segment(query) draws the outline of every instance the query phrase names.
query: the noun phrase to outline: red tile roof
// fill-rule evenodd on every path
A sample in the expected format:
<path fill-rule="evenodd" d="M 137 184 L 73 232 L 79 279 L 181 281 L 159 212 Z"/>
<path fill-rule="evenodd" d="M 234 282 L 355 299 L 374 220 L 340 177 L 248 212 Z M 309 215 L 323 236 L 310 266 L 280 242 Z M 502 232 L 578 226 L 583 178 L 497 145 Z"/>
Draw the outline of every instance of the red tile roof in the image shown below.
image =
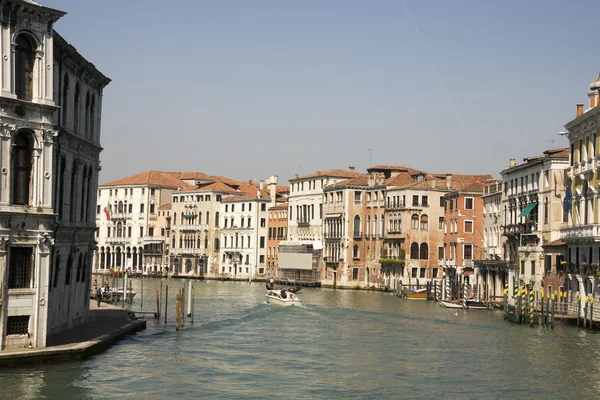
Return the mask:
<path fill-rule="evenodd" d="M 163 205 L 158 208 L 158 210 L 171 210 L 172 208 L 172 203 L 168 203 L 168 204 Z"/>
<path fill-rule="evenodd" d="M 267 209 L 270 210 L 287 210 L 289 205 L 287 202 L 285 203 L 278 204 Z"/>
<path fill-rule="evenodd" d="M 312 178 L 321 177 L 333 177 L 346 178 L 350 178 L 363 175 L 363 174 L 354 171 L 350 171 L 337 169 L 330 169 L 332 170 L 318 171 L 315 173 L 307 175 L 301 176 L 296 176 L 293 178 L 289 179 L 290 183 L 292 181 Z"/>
<path fill-rule="evenodd" d="M 567 243 L 563 240 L 558 239 L 560 240 L 555 240 L 547 243 L 542 246 L 543 247 L 559 247 L 567 245 L 565 244 Z"/>
<path fill-rule="evenodd" d="M 198 180 L 212 180 L 210 176 L 205 174 L 201 172 L 184 172 L 183 174 L 182 172 L 180 179 L 185 180 L 189 180 L 193 179 Z"/>
<path fill-rule="evenodd" d="M 409 174 L 412 175 L 420 173 L 421 171 L 409 167 L 401 166 L 378 165 L 377 165 L 378 166 L 370 167 L 366 170 L 369 172 L 374 171 L 374 172 L 381 171 L 397 171 L 399 172 L 404 171 Z"/>
<path fill-rule="evenodd" d="M 99 185 L 101 187 L 135 185 L 149 185 L 175 189 L 178 188 L 184 188 L 189 186 L 187 183 L 180 180 L 181 172 L 171 172 L 153 171 L 151 170 L 124 178 Z"/>
<path fill-rule="evenodd" d="M 340 181 L 334 184 L 331 184 L 324 187 L 326 188 L 336 188 L 350 186 L 368 186 L 368 180 L 369 180 L 367 175 L 362 175 L 360 176 Z"/>
<path fill-rule="evenodd" d="M 257 193 L 259 192 L 256 189 L 244 191 L 239 194 L 228 196 L 223 198 L 223 202 L 231 201 L 248 200 L 255 200 L 259 199 Z M 260 200 L 271 200 L 270 195 L 266 190 L 261 191 Z"/>

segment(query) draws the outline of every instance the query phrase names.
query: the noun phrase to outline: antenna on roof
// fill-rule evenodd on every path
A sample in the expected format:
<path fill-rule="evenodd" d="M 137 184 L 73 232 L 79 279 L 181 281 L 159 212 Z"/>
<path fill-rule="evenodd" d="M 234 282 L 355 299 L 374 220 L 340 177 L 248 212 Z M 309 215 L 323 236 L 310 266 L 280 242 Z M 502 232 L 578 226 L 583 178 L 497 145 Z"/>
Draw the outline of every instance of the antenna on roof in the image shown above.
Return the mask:
<path fill-rule="evenodd" d="M 369 167 L 373 166 L 372 165 L 372 148 L 370 148 L 368 149 L 369 155 Z"/>

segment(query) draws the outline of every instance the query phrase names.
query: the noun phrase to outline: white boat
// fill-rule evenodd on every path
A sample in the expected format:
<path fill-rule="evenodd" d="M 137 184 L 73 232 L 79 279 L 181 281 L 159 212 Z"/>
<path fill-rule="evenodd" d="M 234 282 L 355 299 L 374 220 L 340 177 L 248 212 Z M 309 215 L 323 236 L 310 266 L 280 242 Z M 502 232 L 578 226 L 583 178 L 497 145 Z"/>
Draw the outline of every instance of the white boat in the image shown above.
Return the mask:
<path fill-rule="evenodd" d="M 103 301 L 122 301 L 123 295 L 123 288 L 117 289 L 113 288 L 109 290 L 106 287 L 101 288 L 102 295 Z M 130 289 L 127 289 L 127 297 L 126 302 L 132 302 L 134 297 L 136 296 L 136 292 Z M 91 288 L 90 293 L 90 298 L 95 299 L 96 297 L 95 290 Z"/>
<path fill-rule="evenodd" d="M 460 302 L 454 302 L 445 300 L 441 300 L 440 302 L 442 306 L 443 306 L 447 308 L 461 309 L 464 308 L 463 304 Z"/>
<path fill-rule="evenodd" d="M 283 289 L 276 289 L 274 290 L 268 290 L 266 295 L 267 299 L 267 303 L 282 306 L 298 306 L 302 305 L 302 301 L 293 293 Z"/>

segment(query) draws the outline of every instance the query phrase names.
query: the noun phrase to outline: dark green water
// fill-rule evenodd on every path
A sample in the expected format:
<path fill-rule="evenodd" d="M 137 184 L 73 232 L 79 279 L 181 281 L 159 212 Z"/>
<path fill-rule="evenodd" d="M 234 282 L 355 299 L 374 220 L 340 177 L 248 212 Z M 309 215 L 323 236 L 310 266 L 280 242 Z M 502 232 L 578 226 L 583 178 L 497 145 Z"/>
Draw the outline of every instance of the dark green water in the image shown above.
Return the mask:
<path fill-rule="evenodd" d="M 537 399 L 600 398 L 600 335 L 561 325 L 552 330 L 517 326 L 504 321 L 500 312 L 448 310 L 429 302 L 401 300 L 384 293 L 303 289 L 299 295 L 305 307 L 277 307 L 264 303 L 264 283 L 196 282 L 195 323 L 176 333 L 174 326 L 174 292 L 185 285 L 183 281 L 169 279 L 170 303 L 170 323 L 166 325 L 149 320 L 147 330 L 121 341 L 106 352 L 83 362 L 74 362 L 0 371 L 0 399 L 117 399 L 270 398 L 402 398 L 497 399 L 530 398 Z M 144 309 L 156 307 L 153 295 L 158 280 L 144 280 Z M 140 280 L 134 280 L 134 288 L 138 292 L 133 308 L 140 308 Z"/>

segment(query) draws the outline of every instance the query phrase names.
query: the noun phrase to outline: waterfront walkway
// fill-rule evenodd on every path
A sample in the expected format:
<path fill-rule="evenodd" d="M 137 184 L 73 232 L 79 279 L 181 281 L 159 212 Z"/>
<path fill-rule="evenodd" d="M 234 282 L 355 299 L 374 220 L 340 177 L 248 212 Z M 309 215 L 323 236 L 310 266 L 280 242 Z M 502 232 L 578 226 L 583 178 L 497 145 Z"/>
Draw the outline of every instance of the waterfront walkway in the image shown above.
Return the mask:
<path fill-rule="evenodd" d="M 0 367 L 52 361 L 60 361 L 78 359 L 82 359 L 105 350 L 124 335 L 133 333 L 146 328 L 146 320 L 131 319 L 126 310 L 116 306 L 104 303 L 98 308 L 94 300 L 90 304 L 90 315 L 89 322 L 65 331 L 47 337 L 47 347 L 36 349 L 12 349 L 0 352 Z"/>

